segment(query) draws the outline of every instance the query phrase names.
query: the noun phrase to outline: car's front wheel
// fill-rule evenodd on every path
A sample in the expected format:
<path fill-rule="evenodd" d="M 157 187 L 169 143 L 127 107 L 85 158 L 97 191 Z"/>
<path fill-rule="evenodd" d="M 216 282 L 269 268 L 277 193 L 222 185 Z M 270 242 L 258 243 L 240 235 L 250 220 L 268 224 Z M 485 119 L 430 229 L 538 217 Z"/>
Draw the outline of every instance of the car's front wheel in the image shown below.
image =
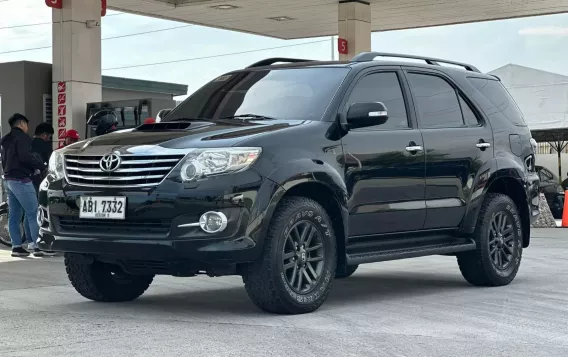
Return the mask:
<path fill-rule="evenodd" d="M 330 218 L 321 205 L 310 199 L 302 197 L 293 197 L 284 199 L 277 209 L 272 219 L 264 244 L 264 254 L 259 260 L 244 267 L 242 272 L 246 290 L 254 303 L 260 308 L 269 312 L 292 314 L 312 312 L 322 305 L 331 289 L 336 267 L 336 241 Z"/>
<path fill-rule="evenodd" d="M 501 286 L 509 284 L 515 277 L 519 269 L 522 255 L 522 228 L 521 219 L 516 206 L 510 197 L 502 194 L 488 194 L 484 201 L 480 211 L 474 237 L 477 244 L 476 250 L 458 254 L 457 259 L 462 275 L 469 283 L 479 286 Z"/>
<path fill-rule="evenodd" d="M 99 262 L 86 263 L 73 259 L 69 254 L 65 254 L 65 264 L 68 277 L 76 291 L 86 298 L 92 300 L 102 302 L 121 302 L 134 300 L 143 294 L 150 285 L 154 277 L 153 275 L 133 275 L 125 273 L 119 268 L 112 265 Z"/>

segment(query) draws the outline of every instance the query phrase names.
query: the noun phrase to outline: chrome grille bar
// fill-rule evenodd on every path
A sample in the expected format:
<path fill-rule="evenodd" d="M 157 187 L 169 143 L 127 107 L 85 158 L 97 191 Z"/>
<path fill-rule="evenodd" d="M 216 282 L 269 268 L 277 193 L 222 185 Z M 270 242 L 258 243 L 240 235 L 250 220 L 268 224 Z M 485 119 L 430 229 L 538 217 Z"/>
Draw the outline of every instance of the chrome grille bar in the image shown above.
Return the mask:
<path fill-rule="evenodd" d="M 87 176 L 68 174 L 67 176 L 70 178 L 74 178 L 87 180 L 106 181 L 125 181 L 138 180 L 157 179 L 161 179 L 165 176 L 163 175 L 153 175 L 137 176 L 115 177 L 105 177 Z"/>
<path fill-rule="evenodd" d="M 171 166 L 166 167 L 143 167 L 133 168 L 119 169 L 111 173 L 113 174 L 128 173 L 138 172 L 155 171 L 162 171 L 167 170 L 167 171 L 171 170 Z M 98 173 L 102 171 L 100 169 L 92 168 L 88 168 L 74 167 L 67 165 L 67 171 L 77 171 L 93 173 Z"/>
<path fill-rule="evenodd" d="M 125 160 L 123 156 L 123 164 L 134 165 L 145 165 L 152 164 L 156 162 L 156 160 Z M 70 163 L 74 163 L 86 165 L 97 165 L 100 163 L 100 159 L 98 160 L 88 160 L 68 159 L 66 157 L 66 161 Z M 176 163 L 180 160 L 178 159 L 161 159 L 160 158 L 159 163 Z"/>

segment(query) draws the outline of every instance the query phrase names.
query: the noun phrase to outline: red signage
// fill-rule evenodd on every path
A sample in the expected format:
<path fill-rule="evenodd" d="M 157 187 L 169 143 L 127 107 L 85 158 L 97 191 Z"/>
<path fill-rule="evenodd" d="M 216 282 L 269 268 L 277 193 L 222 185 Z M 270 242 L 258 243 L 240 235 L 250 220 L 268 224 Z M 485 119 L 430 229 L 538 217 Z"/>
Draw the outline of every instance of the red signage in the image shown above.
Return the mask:
<path fill-rule="evenodd" d="M 46 5 L 49 7 L 57 9 L 62 9 L 63 5 L 63 3 L 62 5 L 63 0 L 45 0 Z"/>
<path fill-rule="evenodd" d="M 66 129 L 64 128 L 59 128 L 58 131 L 58 138 L 60 139 L 64 139 L 65 137 Z"/>
<path fill-rule="evenodd" d="M 341 54 L 348 54 L 348 42 L 347 40 L 342 38 L 338 38 L 338 52 Z"/>
<path fill-rule="evenodd" d="M 64 141 L 59 141 L 58 144 L 58 149 L 63 148 L 64 146 Z"/>
<path fill-rule="evenodd" d="M 66 117 L 59 117 L 58 120 L 58 127 L 61 128 L 65 128 L 66 126 Z"/>
<path fill-rule="evenodd" d="M 58 108 L 58 116 L 65 116 L 66 114 L 66 106 L 64 105 L 59 105 Z"/>
<path fill-rule="evenodd" d="M 58 104 L 65 104 L 66 100 L 66 94 L 64 93 L 59 93 L 58 96 Z"/>
<path fill-rule="evenodd" d="M 58 88 L 57 86 L 58 92 L 59 93 L 64 93 L 66 90 L 66 83 L 64 82 L 58 82 Z"/>
<path fill-rule="evenodd" d="M 105 0 L 101 0 L 101 17 L 104 17 L 106 15 L 107 7 L 107 1 Z"/>

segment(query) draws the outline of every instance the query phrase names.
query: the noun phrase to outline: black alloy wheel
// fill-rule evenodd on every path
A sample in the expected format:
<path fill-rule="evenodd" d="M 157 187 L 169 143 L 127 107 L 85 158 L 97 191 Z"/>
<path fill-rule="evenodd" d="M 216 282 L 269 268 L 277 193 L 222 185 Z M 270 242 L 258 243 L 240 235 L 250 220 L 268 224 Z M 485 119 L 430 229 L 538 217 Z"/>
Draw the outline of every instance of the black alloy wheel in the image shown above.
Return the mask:
<path fill-rule="evenodd" d="M 471 237 L 476 243 L 476 249 L 457 254 L 458 265 L 463 276 L 470 284 L 478 286 L 503 286 L 512 282 L 516 276 L 520 267 L 523 249 L 523 233 L 522 218 L 513 200 L 509 196 L 498 193 L 488 193 L 485 198 L 479 213 L 475 231 Z"/>
<path fill-rule="evenodd" d="M 269 312 L 287 314 L 299 314 L 315 311 L 323 304 L 330 292 L 336 271 L 336 240 L 332 221 L 325 209 L 317 201 L 304 197 L 286 197 L 279 204 L 271 219 L 263 244 L 263 252 L 260 258 L 253 262 L 240 267 L 245 287 L 250 298 L 259 308 Z"/>
<path fill-rule="evenodd" d="M 516 247 L 514 237 L 515 239 L 515 234 L 512 220 L 509 217 L 505 212 L 501 211 L 493 215 L 489 232 L 489 242 L 488 247 L 490 251 L 489 253 L 493 263 L 497 269 L 506 270 L 513 261 L 515 254 Z"/>
<path fill-rule="evenodd" d="M 309 221 L 299 221 L 287 233 L 283 248 L 283 267 L 288 285 L 295 293 L 303 294 L 308 293 L 314 289 L 320 281 L 324 265 L 325 247 L 321 234 L 315 225 Z"/>

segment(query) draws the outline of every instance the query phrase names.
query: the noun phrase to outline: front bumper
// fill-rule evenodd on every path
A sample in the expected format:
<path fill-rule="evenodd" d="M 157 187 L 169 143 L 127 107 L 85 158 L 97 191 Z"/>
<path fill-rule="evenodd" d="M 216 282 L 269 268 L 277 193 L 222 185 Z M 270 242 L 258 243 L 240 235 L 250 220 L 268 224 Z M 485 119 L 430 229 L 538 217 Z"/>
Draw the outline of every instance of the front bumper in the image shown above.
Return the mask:
<path fill-rule="evenodd" d="M 69 253 L 76 258 L 98 260 L 120 265 L 129 272 L 138 274 L 145 273 L 190 276 L 196 271 L 204 271 L 216 275 L 227 275 L 240 263 L 253 261 L 259 257 L 262 248 L 263 214 L 278 186 L 271 181 L 263 178 L 251 169 L 239 174 L 215 177 L 196 184 L 188 185 L 166 180 L 157 187 L 150 189 L 104 189 L 73 186 L 62 180 L 53 181 L 50 177 L 40 188 L 39 199 L 41 208 L 44 212 L 38 243 L 41 250 Z M 110 196 L 126 196 L 126 219 L 118 221 L 80 219 L 78 203 L 81 196 Z M 198 222 L 201 215 L 208 211 L 219 211 L 224 213 L 228 220 L 227 229 L 215 234 L 204 233 L 199 226 L 184 227 L 184 225 Z"/>
<path fill-rule="evenodd" d="M 42 250 L 71 253 L 71 257 L 90 261 L 94 260 L 119 265 L 126 271 L 133 274 L 161 274 L 179 276 L 191 276 L 201 272 L 215 276 L 235 274 L 238 263 L 254 260 L 256 256 L 257 246 L 256 242 L 250 237 L 244 237 L 225 239 L 177 240 L 116 239 L 110 240 L 106 239 L 63 236 L 55 236 L 42 228 L 38 245 Z"/>

